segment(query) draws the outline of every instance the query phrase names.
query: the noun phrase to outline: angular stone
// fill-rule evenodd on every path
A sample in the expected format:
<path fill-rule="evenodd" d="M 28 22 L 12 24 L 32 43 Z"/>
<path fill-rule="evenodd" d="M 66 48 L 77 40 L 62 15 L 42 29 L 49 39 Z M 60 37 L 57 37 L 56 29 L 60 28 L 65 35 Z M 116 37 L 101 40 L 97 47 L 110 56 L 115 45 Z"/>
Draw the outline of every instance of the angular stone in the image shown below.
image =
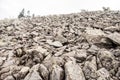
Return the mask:
<path fill-rule="evenodd" d="M 96 73 L 97 73 L 97 76 L 100 76 L 96 79 L 99 80 L 113 80 L 111 79 L 110 79 L 110 75 L 108 71 L 104 68 L 99 69 Z"/>
<path fill-rule="evenodd" d="M 8 28 L 7 26 L 7 31 L 11 31 L 13 28 L 13 26 L 9 26 Z"/>
<path fill-rule="evenodd" d="M 24 77 L 25 75 L 26 77 L 26 75 L 29 71 L 30 68 L 28 67 L 24 67 L 20 70 L 19 74 Z"/>
<path fill-rule="evenodd" d="M 86 59 L 87 55 L 87 54 L 86 50 L 77 50 L 75 56 L 74 56 L 77 60 L 82 61 L 84 61 Z"/>
<path fill-rule="evenodd" d="M 109 34 L 108 37 L 111 41 L 112 40 L 115 44 L 120 45 L 120 34 L 116 32 Z"/>
<path fill-rule="evenodd" d="M 44 80 L 48 80 L 49 78 L 49 72 L 46 67 L 42 64 L 40 64 L 39 69 L 39 71 Z"/>
<path fill-rule="evenodd" d="M 24 80 L 43 80 L 39 74 L 35 69 L 34 71 L 30 72 L 25 78 Z"/>
<path fill-rule="evenodd" d="M 12 77 L 14 76 L 8 76 L 3 80 L 16 80 Z"/>
<path fill-rule="evenodd" d="M 99 49 L 97 46 L 93 45 L 91 45 L 91 47 L 86 51 L 89 53 L 94 55 L 95 54 L 96 54 Z"/>
<path fill-rule="evenodd" d="M 102 59 L 107 58 L 114 59 L 115 58 L 113 54 L 114 53 L 112 53 L 109 51 L 105 49 L 101 49 L 98 54 L 99 58 Z"/>
<path fill-rule="evenodd" d="M 6 68 L 2 68 L 0 71 L 0 74 L 6 73 L 10 71 L 10 67 L 5 67 Z"/>
<path fill-rule="evenodd" d="M 85 80 L 85 77 L 82 71 L 82 70 L 79 65 L 78 65 L 74 62 L 70 61 L 66 63 L 65 66 L 65 73 L 66 79 L 64 80 Z"/>
<path fill-rule="evenodd" d="M 0 65 L 1 67 L 6 59 L 6 57 L 0 57 Z"/>
<path fill-rule="evenodd" d="M 63 70 L 60 66 L 56 65 L 53 65 L 51 74 L 50 75 L 50 80 L 63 80 L 64 75 L 64 71 Z"/>
<path fill-rule="evenodd" d="M 85 32 L 85 37 L 89 43 L 99 43 L 104 36 L 105 36 L 105 34 L 102 30 L 98 29 L 87 28 L 85 31 L 86 33 Z"/>
<path fill-rule="evenodd" d="M 54 56 L 59 57 L 57 56 L 61 56 L 66 48 L 66 46 L 62 46 L 64 47 L 61 47 L 59 51 L 54 54 Z"/>
<path fill-rule="evenodd" d="M 58 41 L 54 41 L 52 45 L 56 47 L 62 47 L 63 46 L 61 42 Z"/>
<path fill-rule="evenodd" d="M 119 31 L 120 30 L 119 26 L 111 26 L 104 28 L 105 31 L 116 32 L 114 31 Z"/>
<path fill-rule="evenodd" d="M 76 53 L 76 51 L 72 51 L 67 53 L 66 53 L 61 56 L 65 57 L 74 57 Z"/>
<path fill-rule="evenodd" d="M 113 54 L 109 51 L 105 49 L 101 49 L 98 54 L 98 59 L 99 57 L 101 64 L 102 62 L 102 66 L 106 68 L 107 70 L 111 70 L 113 67 L 113 62 L 115 58 Z"/>
<path fill-rule="evenodd" d="M 47 49 L 46 49 L 41 46 L 35 46 L 34 49 L 43 54 L 47 52 Z"/>
<path fill-rule="evenodd" d="M 63 43 L 67 42 L 67 39 L 61 35 L 59 35 L 55 37 L 56 42 L 57 41 L 61 41 L 59 42 Z"/>
<path fill-rule="evenodd" d="M 55 64 L 60 65 L 58 66 L 63 66 L 65 61 L 64 60 L 62 57 L 51 57 L 50 59 L 42 61 L 44 62 L 42 63 L 46 66 L 44 67 L 47 67 L 48 70 L 51 71 L 52 65 Z"/>
<path fill-rule="evenodd" d="M 34 71 L 38 71 L 39 70 L 40 64 L 37 64 L 33 66 L 30 70 L 30 72 Z"/>
<path fill-rule="evenodd" d="M 85 62 L 83 69 L 84 73 L 86 77 L 86 79 L 95 79 L 97 77 L 96 72 L 97 70 L 96 57 L 91 57 L 90 60 Z"/>
<path fill-rule="evenodd" d="M 61 42 L 57 41 L 54 41 L 54 42 L 51 40 L 47 40 L 46 42 L 50 45 L 54 46 L 55 47 L 62 47 L 63 46 Z"/>

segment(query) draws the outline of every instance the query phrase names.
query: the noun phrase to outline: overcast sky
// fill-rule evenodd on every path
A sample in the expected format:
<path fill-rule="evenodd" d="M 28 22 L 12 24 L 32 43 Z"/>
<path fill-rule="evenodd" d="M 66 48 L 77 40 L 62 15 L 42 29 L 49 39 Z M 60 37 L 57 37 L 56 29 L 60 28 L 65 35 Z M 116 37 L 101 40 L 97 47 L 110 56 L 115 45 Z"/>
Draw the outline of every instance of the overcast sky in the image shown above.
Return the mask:
<path fill-rule="evenodd" d="M 91 11 L 89 10 L 102 10 L 103 5 L 105 7 L 110 7 L 112 9 L 116 10 L 120 10 L 120 0 L 0 0 L 0 19 L 6 18 L 10 18 L 17 17 L 17 16 L 22 9 L 25 8 L 26 12 L 28 11 L 26 10 L 30 10 L 31 15 L 33 12 L 36 15 L 42 15 L 57 14 L 64 14 L 69 13 L 80 12 L 82 8 L 83 9 Z"/>

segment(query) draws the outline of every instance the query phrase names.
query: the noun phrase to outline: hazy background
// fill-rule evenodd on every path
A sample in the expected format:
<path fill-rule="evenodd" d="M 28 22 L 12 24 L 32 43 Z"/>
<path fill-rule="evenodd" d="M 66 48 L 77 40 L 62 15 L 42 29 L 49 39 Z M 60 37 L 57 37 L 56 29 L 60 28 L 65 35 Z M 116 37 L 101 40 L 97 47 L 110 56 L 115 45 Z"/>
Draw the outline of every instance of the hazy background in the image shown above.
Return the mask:
<path fill-rule="evenodd" d="M 0 0 L 0 19 L 9 18 L 17 17 L 17 16 L 22 9 L 25 8 L 26 12 L 28 11 L 26 10 L 30 10 L 31 15 L 33 12 L 36 15 L 42 15 L 57 14 L 63 14 L 70 13 L 79 12 L 82 10 L 80 9 L 90 10 L 88 11 L 93 10 L 102 10 L 103 5 L 105 7 L 110 7 L 110 9 L 119 10 L 120 8 L 120 0 Z"/>

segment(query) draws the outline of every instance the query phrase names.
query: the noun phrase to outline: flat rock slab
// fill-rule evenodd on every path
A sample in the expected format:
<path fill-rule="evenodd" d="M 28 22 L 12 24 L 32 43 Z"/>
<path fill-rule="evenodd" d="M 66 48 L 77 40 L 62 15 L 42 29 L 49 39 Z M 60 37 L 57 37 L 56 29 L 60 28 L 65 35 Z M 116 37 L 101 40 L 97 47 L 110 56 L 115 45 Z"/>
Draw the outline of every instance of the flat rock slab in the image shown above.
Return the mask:
<path fill-rule="evenodd" d="M 56 41 L 48 40 L 46 42 L 50 45 L 54 46 L 55 47 L 62 47 L 63 46 L 61 42 L 60 41 Z"/>

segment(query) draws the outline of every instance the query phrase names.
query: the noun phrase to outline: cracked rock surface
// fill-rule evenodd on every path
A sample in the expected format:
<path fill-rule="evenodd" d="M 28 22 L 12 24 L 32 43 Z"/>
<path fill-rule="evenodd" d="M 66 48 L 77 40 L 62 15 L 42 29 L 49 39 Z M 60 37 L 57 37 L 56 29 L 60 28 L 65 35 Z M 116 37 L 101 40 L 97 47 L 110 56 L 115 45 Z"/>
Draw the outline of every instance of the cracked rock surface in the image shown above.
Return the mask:
<path fill-rule="evenodd" d="M 120 12 L 118 11 L 114 11 L 108 10 L 106 11 L 88 11 L 90 12 L 84 11 L 78 13 L 58 15 L 53 15 L 37 17 L 32 17 L 28 18 L 26 17 L 18 19 L 8 19 L 0 20 L 0 80 L 120 80 Z"/>

